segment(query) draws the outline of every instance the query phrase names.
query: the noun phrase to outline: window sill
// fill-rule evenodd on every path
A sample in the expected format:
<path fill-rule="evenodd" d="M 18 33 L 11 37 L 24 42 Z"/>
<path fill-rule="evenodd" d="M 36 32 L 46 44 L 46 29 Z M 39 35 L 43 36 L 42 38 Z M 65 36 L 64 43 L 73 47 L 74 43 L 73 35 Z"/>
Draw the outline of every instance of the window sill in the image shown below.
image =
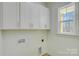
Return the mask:
<path fill-rule="evenodd" d="M 66 32 L 60 33 L 60 32 L 56 34 L 58 35 L 66 35 L 70 36 L 68 35 L 73 36 L 79 36 L 79 34 L 73 33 L 68 33 Z"/>

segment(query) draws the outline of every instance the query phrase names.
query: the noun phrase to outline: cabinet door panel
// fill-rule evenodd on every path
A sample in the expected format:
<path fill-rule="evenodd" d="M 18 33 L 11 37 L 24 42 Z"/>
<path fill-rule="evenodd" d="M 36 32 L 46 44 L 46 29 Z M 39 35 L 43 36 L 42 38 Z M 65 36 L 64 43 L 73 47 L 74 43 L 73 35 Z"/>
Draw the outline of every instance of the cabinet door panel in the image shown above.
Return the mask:
<path fill-rule="evenodd" d="M 41 7 L 40 17 L 41 15 L 40 20 L 40 28 L 47 29 L 49 29 L 49 10 L 47 8 L 43 7 Z"/>
<path fill-rule="evenodd" d="M 32 4 L 32 20 L 33 28 L 35 29 L 39 29 L 39 28 L 40 22 L 39 24 L 40 20 L 40 5 L 36 4 Z"/>
<path fill-rule="evenodd" d="M 0 2 L 0 29 L 2 29 L 2 25 L 3 15 L 3 8 L 2 10 L 3 6 L 2 8 L 2 2 Z"/>
<path fill-rule="evenodd" d="M 13 2 L 4 2 L 3 5 L 3 28 L 6 29 L 14 29 L 18 28 L 19 16 L 19 3 Z"/>
<path fill-rule="evenodd" d="M 21 22 L 20 20 L 21 24 L 21 28 L 24 29 L 28 29 L 32 26 L 30 25 L 31 17 L 31 9 L 32 11 L 30 4 L 28 3 L 22 2 L 21 5 L 20 10 L 21 14 L 20 12 Z"/>

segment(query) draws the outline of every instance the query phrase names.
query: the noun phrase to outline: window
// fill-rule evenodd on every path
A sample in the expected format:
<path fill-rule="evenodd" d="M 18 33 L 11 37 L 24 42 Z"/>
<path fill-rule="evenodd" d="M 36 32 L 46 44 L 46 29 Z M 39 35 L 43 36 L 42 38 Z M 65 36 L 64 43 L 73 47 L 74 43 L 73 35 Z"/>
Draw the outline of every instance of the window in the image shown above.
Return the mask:
<path fill-rule="evenodd" d="M 58 31 L 61 33 L 73 33 L 74 31 L 74 27 L 75 23 L 74 22 L 75 18 L 75 14 L 74 10 L 75 12 L 75 7 L 73 3 L 71 3 L 67 5 L 58 9 Z"/>

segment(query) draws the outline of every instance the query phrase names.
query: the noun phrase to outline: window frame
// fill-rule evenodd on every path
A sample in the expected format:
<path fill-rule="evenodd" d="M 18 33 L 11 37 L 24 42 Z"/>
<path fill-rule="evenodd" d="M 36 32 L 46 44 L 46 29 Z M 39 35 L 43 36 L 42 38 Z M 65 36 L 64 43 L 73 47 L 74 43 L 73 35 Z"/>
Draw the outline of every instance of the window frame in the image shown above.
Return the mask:
<path fill-rule="evenodd" d="M 76 7 L 75 9 L 75 3 L 73 2 L 74 3 L 70 3 L 66 5 L 59 8 L 58 9 L 58 17 L 57 21 L 58 19 L 57 28 L 57 34 L 63 34 L 72 35 L 76 35 L 75 22 L 76 21 L 75 18 L 75 13 L 76 9 L 75 11 Z M 74 5 L 72 6 L 74 6 L 74 13 L 73 24 L 72 23 L 73 27 L 73 32 L 61 32 L 60 29 L 60 21 L 61 23 L 60 16 L 60 10 L 61 10 L 70 6 Z"/>

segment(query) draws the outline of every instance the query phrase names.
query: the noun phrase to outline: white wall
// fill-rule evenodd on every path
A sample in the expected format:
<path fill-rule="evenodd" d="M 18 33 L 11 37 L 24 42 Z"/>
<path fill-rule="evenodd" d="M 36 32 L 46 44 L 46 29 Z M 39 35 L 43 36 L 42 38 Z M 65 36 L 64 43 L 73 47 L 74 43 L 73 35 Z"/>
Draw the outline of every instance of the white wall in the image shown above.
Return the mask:
<path fill-rule="evenodd" d="M 2 31 L 0 31 L 0 56 L 4 55 L 3 54 L 2 49 Z"/>
<path fill-rule="evenodd" d="M 49 2 L 47 6 L 50 8 L 50 14 L 51 26 L 51 30 L 48 35 L 49 35 L 48 42 L 47 40 L 48 44 L 48 51 L 50 55 L 79 55 L 79 36 L 72 36 L 70 35 L 71 36 L 65 35 L 60 35 L 56 33 L 57 27 L 57 14 L 58 16 L 57 11 L 60 6 L 62 6 L 67 4 L 69 3 L 63 2 L 52 2 L 54 3 L 50 2 L 52 3 Z"/>
<path fill-rule="evenodd" d="M 3 36 L 3 55 L 12 56 L 32 56 L 39 55 L 38 49 L 41 45 L 43 48 L 42 52 L 43 50 L 43 52 L 47 50 L 44 50 L 47 48 L 43 46 L 47 46 L 43 44 L 47 44 L 46 43 L 47 37 L 47 31 L 35 31 L 37 30 L 31 31 L 21 31 L 15 30 L 17 31 L 4 31 L 2 32 Z M 19 43 L 17 42 L 21 39 L 25 39 L 25 42 L 23 43 Z M 41 39 L 45 39 L 45 41 L 42 45 L 41 41 Z"/>

